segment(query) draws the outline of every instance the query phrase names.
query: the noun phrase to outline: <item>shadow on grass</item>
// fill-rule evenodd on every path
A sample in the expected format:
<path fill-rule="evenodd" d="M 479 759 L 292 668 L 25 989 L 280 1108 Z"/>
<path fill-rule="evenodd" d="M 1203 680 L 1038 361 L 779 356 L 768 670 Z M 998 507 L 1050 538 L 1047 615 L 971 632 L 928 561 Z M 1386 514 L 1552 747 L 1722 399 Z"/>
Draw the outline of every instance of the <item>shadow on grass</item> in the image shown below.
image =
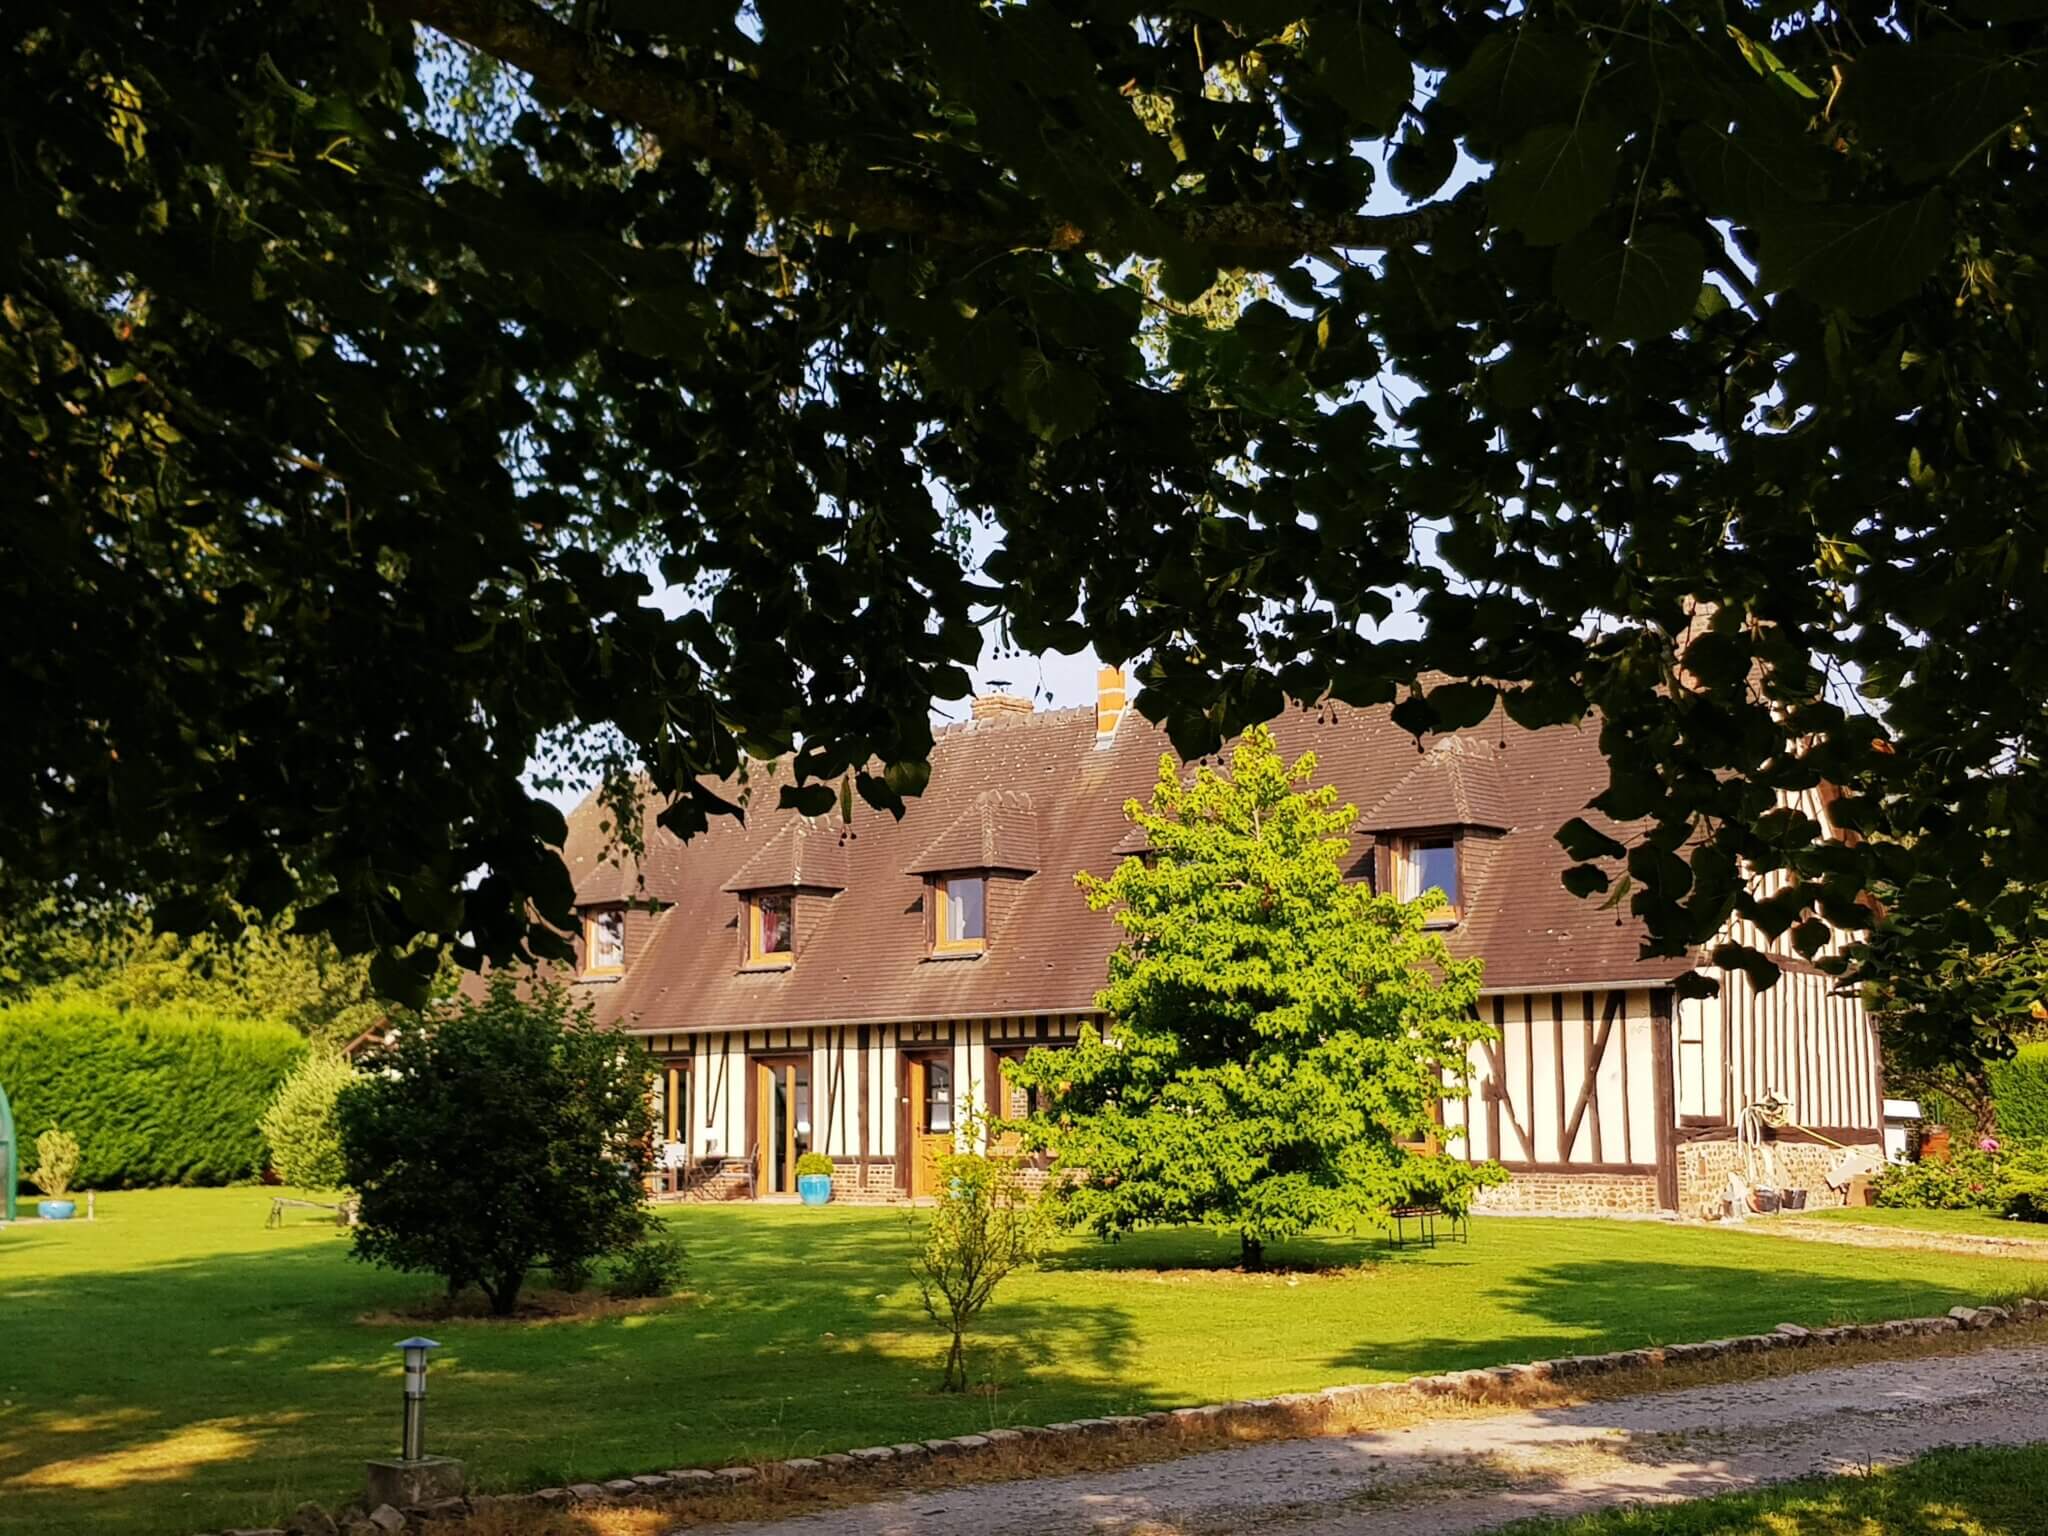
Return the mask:
<path fill-rule="evenodd" d="M 1270 1244 L 1258 1269 L 1244 1267 L 1238 1236 L 1202 1228 L 1147 1229 L 1110 1241 L 1079 1233 L 1044 1259 L 1040 1267 L 1051 1272 L 1120 1272 L 1237 1274 L 1252 1280 L 1268 1277 L 1358 1275 L 1382 1266 L 1417 1261 L 1431 1252 L 1416 1241 L 1398 1247 L 1391 1238 L 1374 1232 L 1324 1237 L 1309 1237 Z"/>
<path fill-rule="evenodd" d="M 467 1461 L 483 1489 L 607 1477 L 668 1466 L 787 1456 L 872 1442 L 964 1432 L 1031 1418 L 1045 1401 L 1100 1398 L 1131 1358 L 1130 1319 L 1114 1304 L 1079 1308 L 998 1297 L 970 1338 L 971 1393 L 938 1393 L 940 1338 L 908 1284 L 908 1236 L 898 1220 L 769 1221 L 695 1210 L 675 1214 L 689 1250 L 681 1299 L 656 1311 L 525 1325 L 455 1318 L 436 1323 L 428 1443 Z M 394 1275 L 350 1260 L 345 1239 L 123 1269 L 118 1234 L 109 1231 L 103 1271 L 0 1276 L 0 1533 L 57 1536 L 269 1525 L 302 1498 L 335 1505 L 359 1490 L 362 1460 L 392 1453 L 399 1407 L 398 1337 L 418 1329 L 389 1322 L 439 1294 L 432 1277 Z"/>

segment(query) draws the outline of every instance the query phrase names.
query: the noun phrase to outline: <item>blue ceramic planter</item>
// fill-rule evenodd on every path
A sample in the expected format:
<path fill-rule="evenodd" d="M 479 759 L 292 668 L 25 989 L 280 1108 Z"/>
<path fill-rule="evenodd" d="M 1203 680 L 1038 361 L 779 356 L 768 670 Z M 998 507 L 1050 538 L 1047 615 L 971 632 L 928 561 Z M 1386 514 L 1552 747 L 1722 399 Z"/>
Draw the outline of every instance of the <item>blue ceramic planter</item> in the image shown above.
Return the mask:
<path fill-rule="evenodd" d="M 74 1215 L 76 1208 L 75 1201 L 65 1200 L 45 1200 L 38 1202 L 37 1210 L 40 1217 L 46 1220 L 68 1220 Z"/>
<path fill-rule="evenodd" d="M 798 1189 L 803 1205 L 820 1206 L 828 1203 L 831 1197 L 832 1181 L 830 1174 L 806 1174 L 798 1177 Z"/>

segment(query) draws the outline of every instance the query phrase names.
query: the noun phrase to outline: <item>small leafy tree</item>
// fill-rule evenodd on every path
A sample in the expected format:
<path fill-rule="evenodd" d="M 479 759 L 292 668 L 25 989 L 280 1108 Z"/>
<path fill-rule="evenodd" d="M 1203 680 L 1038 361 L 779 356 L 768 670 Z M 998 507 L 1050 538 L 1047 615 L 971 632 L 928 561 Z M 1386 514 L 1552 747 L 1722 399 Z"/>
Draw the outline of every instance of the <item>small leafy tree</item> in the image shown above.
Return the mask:
<path fill-rule="evenodd" d="M 1460 1209 L 1478 1185 L 1504 1177 L 1497 1167 L 1417 1154 L 1401 1145 L 1427 1136 L 1446 1068 L 1461 1070 L 1471 1042 L 1491 1036 L 1475 1015 L 1481 962 L 1454 959 L 1428 920 L 1440 896 L 1405 903 L 1344 880 L 1341 861 L 1357 814 L 1328 787 L 1309 789 L 1314 755 L 1287 766 L 1263 726 L 1245 735 L 1226 774 L 1202 767 L 1189 779 L 1166 757 L 1149 807 L 1130 801 L 1125 815 L 1146 832 L 1152 857 L 1126 859 L 1111 877 L 1079 876 L 1092 909 L 1113 908 L 1125 935 L 1097 1003 L 1115 1020 L 1110 1037 L 1088 1029 L 1073 1048 L 1034 1051 L 1013 1074 L 1048 1098 L 1026 1134 L 1080 1176 L 1064 1201 L 1069 1219 L 1113 1238 L 1142 1225 L 1201 1223 L 1239 1232 L 1246 1265 L 1260 1264 L 1265 1243 L 1309 1230 L 1378 1221 L 1422 1187 L 1438 1202 Z"/>
<path fill-rule="evenodd" d="M 966 1390 L 965 1334 L 1007 1275 L 1037 1260 L 1050 1229 L 1048 1204 L 1024 1185 L 1013 1159 L 970 1153 L 949 1153 L 938 1158 L 938 1194 L 922 1229 L 914 1209 L 906 1218 L 922 1241 L 911 1265 L 927 1314 L 950 1332 L 941 1390 Z"/>
<path fill-rule="evenodd" d="M 357 1078 L 353 1067 L 339 1055 L 317 1052 L 307 1057 L 280 1086 L 259 1123 L 272 1166 L 285 1183 L 307 1189 L 323 1190 L 339 1188 L 344 1184 L 344 1159 L 335 1108 L 340 1095 Z"/>
<path fill-rule="evenodd" d="M 81 1149 L 75 1136 L 52 1126 L 37 1138 L 36 1145 L 38 1164 L 29 1176 L 46 1197 L 53 1200 L 63 1199 L 69 1192 L 81 1160 Z"/>
<path fill-rule="evenodd" d="M 500 1316 L 514 1311 L 527 1272 L 538 1265 L 574 1269 L 634 1242 L 643 1232 L 643 1162 L 651 1134 L 648 1058 L 629 1041 L 597 1027 L 587 1006 L 573 1006 L 566 986 L 544 977 L 522 982 L 498 972 L 482 1000 L 455 999 L 406 1026 L 369 1072 L 343 1091 L 337 1103 L 346 1184 L 361 1196 L 355 1256 L 394 1268 L 440 1274 L 452 1295 L 476 1283 Z"/>

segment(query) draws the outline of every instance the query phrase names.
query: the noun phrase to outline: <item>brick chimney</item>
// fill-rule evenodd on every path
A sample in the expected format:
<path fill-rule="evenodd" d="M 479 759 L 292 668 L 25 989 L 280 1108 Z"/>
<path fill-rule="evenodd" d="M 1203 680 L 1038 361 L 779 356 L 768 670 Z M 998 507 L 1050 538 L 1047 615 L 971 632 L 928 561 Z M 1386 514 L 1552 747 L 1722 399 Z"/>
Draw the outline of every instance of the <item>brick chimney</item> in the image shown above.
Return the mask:
<path fill-rule="evenodd" d="M 1123 672 L 1119 668 L 1105 667 L 1098 671 L 1098 694 L 1096 712 L 1096 748 L 1107 748 L 1113 741 L 1118 723 L 1126 707 L 1126 686 Z"/>
<path fill-rule="evenodd" d="M 973 720 L 982 721 L 1004 717 L 1033 714 L 1033 702 L 1028 698 L 1001 692 L 975 696 L 971 701 L 971 715 Z"/>

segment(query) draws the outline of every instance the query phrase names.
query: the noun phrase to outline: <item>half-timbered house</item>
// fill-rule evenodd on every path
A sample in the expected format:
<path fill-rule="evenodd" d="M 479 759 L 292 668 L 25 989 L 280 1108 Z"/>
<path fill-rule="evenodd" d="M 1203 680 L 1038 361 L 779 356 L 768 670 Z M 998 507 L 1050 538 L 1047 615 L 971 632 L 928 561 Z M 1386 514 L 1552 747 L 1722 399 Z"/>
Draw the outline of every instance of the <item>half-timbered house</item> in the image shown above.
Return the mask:
<path fill-rule="evenodd" d="M 1125 705 L 1121 674 L 1105 671 L 1096 708 L 1041 711 L 1006 695 L 976 699 L 970 721 L 939 732 L 929 787 L 900 820 L 856 805 L 850 824 L 774 810 L 773 779 L 755 778 L 754 813 L 682 843 L 653 828 L 638 860 L 614 855 L 594 804 L 573 814 L 567 851 L 582 921 L 577 988 L 656 1056 L 665 1188 L 704 1197 L 771 1197 L 794 1192 L 796 1158 L 812 1150 L 832 1157 L 838 1199 L 887 1199 L 919 1192 L 930 1149 L 960 1135 L 970 1107 L 1013 1113 L 1003 1063 L 1039 1043 L 1070 1039 L 1091 1019 L 1117 930 L 1076 891 L 1077 870 L 1105 871 L 1140 846 L 1121 808 L 1150 791 L 1166 741 Z M 1743 1111 L 1770 1097 L 1789 1102 L 1788 1125 L 1766 1130 L 1781 1168 L 1826 1200 L 1825 1169 L 1842 1147 L 1880 1143 L 1882 1093 L 1875 1037 L 1858 1001 L 1790 953 L 1777 986 L 1759 992 L 1739 973 L 1716 972 L 1718 998 L 1681 1001 L 1674 980 L 1706 959 L 1642 959 L 1638 924 L 1564 891 L 1555 828 L 1584 810 L 1606 780 L 1593 726 L 1526 731 L 1497 714 L 1479 729 L 1417 742 L 1380 709 L 1294 711 L 1273 723 L 1283 753 L 1316 752 L 1317 776 L 1360 810 L 1346 871 L 1404 896 L 1442 888 L 1450 947 L 1485 959 L 1484 1010 L 1498 1033 L 1466 1063 L 1467 1093 L 1446 1095 L 1444 1155 L 1499 1160 L 1514 1176 L 1487 1201 L 1529 1210 L 1693 1213 L 1716 1201 L 1736 1158 Z"/>

